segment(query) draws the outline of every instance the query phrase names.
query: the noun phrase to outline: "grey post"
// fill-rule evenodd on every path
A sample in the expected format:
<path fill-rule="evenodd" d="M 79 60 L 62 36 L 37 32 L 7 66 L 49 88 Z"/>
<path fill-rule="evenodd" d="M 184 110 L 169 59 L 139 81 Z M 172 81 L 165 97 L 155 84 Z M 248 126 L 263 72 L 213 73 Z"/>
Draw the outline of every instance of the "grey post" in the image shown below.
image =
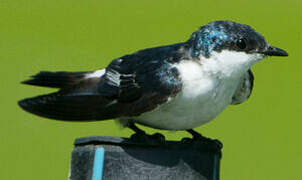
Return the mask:
<path fill-rule="evenodd" d="M 131 139 L 115 137 L 94 136 L 92 137 L 80 138 L 75 140 L 75 147 L 72 153 L 69 180 L 126 180 L 158 180 L 162 179 L 167 180 L 218 180 L 221 155 L 221 148 L 214 143 L 204 143 L 200 142 L 188 143 L 173 141 L 167 141 L 163 143 L 142 143 L 136 142 Z"/>

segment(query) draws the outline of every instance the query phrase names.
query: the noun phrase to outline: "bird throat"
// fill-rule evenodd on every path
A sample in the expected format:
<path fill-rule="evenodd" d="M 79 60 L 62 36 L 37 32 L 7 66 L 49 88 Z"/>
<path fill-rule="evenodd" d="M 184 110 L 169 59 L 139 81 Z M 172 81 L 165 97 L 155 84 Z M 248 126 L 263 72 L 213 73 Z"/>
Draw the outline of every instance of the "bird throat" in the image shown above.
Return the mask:
<path fill-rule="evenodd" d="M 223 78 L 229 79 L 227 78 L 235 79 L 239 78 L 245 74 L 249 68 L 260 60 L 265 56 L 258 54 L 250 54 L 243 52 L 232 51 L 226 50 L 224 50 L 220 52 L 213 52 L 209 58 L 206 58 L 202 56 L 200 56 L 200 62 L 203 66 L 202 69 L 205 73 L 210 75 L 217 76 L 220 78 L 225 79 Z"/>

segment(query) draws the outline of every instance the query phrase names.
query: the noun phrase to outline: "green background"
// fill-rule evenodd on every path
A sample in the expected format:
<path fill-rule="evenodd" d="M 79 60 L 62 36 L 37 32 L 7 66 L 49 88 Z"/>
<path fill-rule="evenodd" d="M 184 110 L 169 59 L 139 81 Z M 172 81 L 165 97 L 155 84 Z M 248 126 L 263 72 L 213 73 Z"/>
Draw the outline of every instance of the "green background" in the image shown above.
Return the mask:
<path fill-rule="evenodd" d="M 200 26 L 214 20 L 232 20 L 250 25 L 265 36 L 268 42 L 278 47 L 286 49 L 290 54 L 289 58 L 274 57 L 266 59 L 253 67 L 255 78 L 255 87 L 251 98 L 244 104 L 227 108 L 215 121 L 195 129 L 207 136 L 220 139 L 224 144 L 221 172 L 221 180 L 266 180 L 301 179 L 301 163 L 302 159 L 301 144 L 301 97 L 302 83 L 301 76 L 302 4 L 302 0 L 255 0 L 251 1 L 237 0 L 169 0 L 84 0 L 53 0 L 49 1 L 33 0 L 0 0 L 0 93 L 0 110 L 1 114 L 0 129 L 0 179 L 5 180 L 25 179 L 30 180 L 36 179 L 51 180 L 67 179 L 70 159 L 74 138 L 93 135 L 128 136 L 133 132 L 118 126 L 114 121 L 83 123 L 71 123 L 47 120 L 24 112 L 17 105 L 17 101 L 23 98 L 49 92 L 54 90 L 20 85 L 22 84 L 18 83 L 41 70 L 59 71 L 63 70 L 76 71 L 94 70 L 105 67 L 112 59 L 145 48 L 185 41 Z M 178 140 L 189 134 L 183 132 L 172 132 L 162 131 L 170 140 Z M 150 133 L 156 131 L 148 129 Z"/>

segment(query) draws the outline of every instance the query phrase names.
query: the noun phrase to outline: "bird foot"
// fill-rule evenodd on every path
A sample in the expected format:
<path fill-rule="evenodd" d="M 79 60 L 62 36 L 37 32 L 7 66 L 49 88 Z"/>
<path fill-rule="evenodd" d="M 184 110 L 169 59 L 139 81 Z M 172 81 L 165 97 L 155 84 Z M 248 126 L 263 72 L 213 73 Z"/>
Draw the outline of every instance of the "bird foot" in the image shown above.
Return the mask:
<path fill-rule="evenodd" d="M 214 144 L 217 148 L 221 149 L 223 146 L 223 145 L 219 140 L 215 139 L 208 138 L 201 135 L 197 136 L 192 137 L 194 138 L 185 138 L 181 139 L 181 142 L 184 143 L 202 143 L 210 145 L 210 144 Z"/>
<path fill-rule="evenodd" d="M 151 135 L 149 135 L 145 133 L 135 133 L 131 135 L 130 139 L 136 142 L 142 143 L 155 144 L 159 144 L 159 143 L 161 144 L 165 142 L 165 136 L 159 133 L 155 133 Z"/>

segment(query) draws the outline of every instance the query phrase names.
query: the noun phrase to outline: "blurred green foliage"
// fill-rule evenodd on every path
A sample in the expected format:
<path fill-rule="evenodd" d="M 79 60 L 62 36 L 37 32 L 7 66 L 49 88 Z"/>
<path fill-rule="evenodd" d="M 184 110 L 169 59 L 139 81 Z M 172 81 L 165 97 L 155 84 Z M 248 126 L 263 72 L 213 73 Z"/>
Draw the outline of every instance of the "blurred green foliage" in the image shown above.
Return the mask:
<path fill-rule="evenodd" d="M 49 180 L 67 179 L 73 140 L 77 137 L 96 135 L 119 136 L 129 136 L 132 132 L 116 125 L 114 121 L 83 123 L 71 123 L 47 120 L 24 112 L 17 105 L 17 100 L 27 97 L 53 91 L 52 89 L 23 86 L 19 83 L 40 70 L 61 71 L 61 70 L 74 71 L 94 70 L 105 67 L 112 59 L 144 48 L 175 43 L 187 40 L 198 27 L 214 20 L 231 20 L 250 25 L 265 36 L 271 44 L 287 50 L 291 56 L 287 58 L 271 57 L 252 67 L 255 75 L 255 88 L 249 101 L 239 106 L 231 106 L 213 121 L 197 130 L 207 136 L 220 139 L 224 144 L 221 172 L 222 180 L 266 180 L 301 179 L 300 171 L 302 157 L 301 146 L 301 98 L 302 82 L 301 77 L 302 1 L 298 0 L 255 0 L 251 1 L 237 0 L 222 1 L 218 0 L 165 0 L 127 0 L 88 0 L 84 1 L 64 0 L 41 1 L 37 0 L 0 0 L 0 83 L 1 87 L 0 156 L 0 179 L 7 180 L 23 179 L 28 180 L 38 179 Z M 168 139 L 178 140 L 189 134 L 183 132 L 172 132 L 162 131 Z M 151 133 L 156 131 L 147 129 Z"/>

